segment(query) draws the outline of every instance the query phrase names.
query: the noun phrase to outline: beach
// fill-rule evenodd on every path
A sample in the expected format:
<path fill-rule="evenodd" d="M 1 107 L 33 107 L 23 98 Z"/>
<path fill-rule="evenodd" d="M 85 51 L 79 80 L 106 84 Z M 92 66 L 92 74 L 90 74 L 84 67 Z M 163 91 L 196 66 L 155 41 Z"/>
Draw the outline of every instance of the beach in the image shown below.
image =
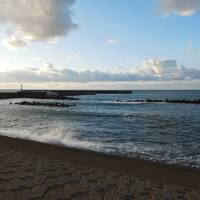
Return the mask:
<path fill-rule="evenodd" d="M 0 200 L 200 200 L 200 36 L 200 30 L 195 26 L 200 20 L 200 0 L 153 0 L 147 1 L 85 0 L 0 0 L 0 136 Z"/>
<path fill-rule="evenodd" d="M 75 199 L 125 199 L 200 199 L 200 170 L 196 169 L 165 164 L 110 155 L 77 149 L 51 145 L 38 142 L 24 140 L 0 136 L 0 200 L 45 199 L 52 200 Z"/>

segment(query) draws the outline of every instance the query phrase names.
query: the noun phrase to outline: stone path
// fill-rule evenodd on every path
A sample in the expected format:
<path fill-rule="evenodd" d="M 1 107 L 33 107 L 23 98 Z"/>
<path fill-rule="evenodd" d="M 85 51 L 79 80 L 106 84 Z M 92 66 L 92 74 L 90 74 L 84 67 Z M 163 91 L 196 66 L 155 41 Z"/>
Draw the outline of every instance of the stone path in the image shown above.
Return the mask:
<path fill-rule="evenodd" d="M 63 160 L 47 157 L 43 157 L 36 154 L 24 153 L 19 151 L 9 150 L 4 147 L 0 147 L 0 200 L 78 200 L 131 200 L 135 199 L 140 200 L 160 200 L 164 199 L 167 200 L 178 199 L 183 200 L 185 199 L 196 200 L 200 199 L 200 192 L 177 186 L 162 183 L 150 180 L 141 179 L 126 175 L 94 168 L 89 168 L 83 165 L 72 163 L 68 163 Z"/>

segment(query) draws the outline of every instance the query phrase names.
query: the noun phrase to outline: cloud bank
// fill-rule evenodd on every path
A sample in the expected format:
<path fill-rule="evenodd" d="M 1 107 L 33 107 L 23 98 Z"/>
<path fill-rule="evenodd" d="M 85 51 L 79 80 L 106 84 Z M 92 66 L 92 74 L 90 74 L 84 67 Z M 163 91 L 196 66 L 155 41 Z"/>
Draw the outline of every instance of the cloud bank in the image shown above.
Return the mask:
<path fill-rule="evenodd" d="M 107 71 L 77 71 L 66 68 L 58 68 L 53 65 L 49 63 L 46 64 L 40 68 L 31 69 L 23 70 L 17 70 L 4 72 L 0 72 L 0 82 L 35 82 L 33 83 L 42 82 L 79 82 L 83 83 L 92 82 L 104 82 L 108 81 L 113 82 L 119 82 L 142 81 L 182 81 L 186 80 L 189 81 L 196 80 L 200 81 L 200 69 L 194 68 L 189 68 L 182 66 L 178 67 L 176 60 L 146 60 L 140 67 L 131 69 L 125 72 Z"/>
<path fill-rule="evenodd" d="M 200 0 L 157 0 L 159 5 L 159 10 L 163 16 L 164 15 L 177 14 L 183 16 L 190 16 L 200 11 Z"/>
<path fill-rule="evenodd" d="M 7 39 L 9 45 L 15 48 L 25 46 L 25 42 L 23 44 L 18 41 L 14 41 L 12 37 L 20 36 L 24 41 L 55 41 L 58 37 L 63 36 L 67 34 L 77 26 L 72 20 L 72 13 L 69 7 L 76 1 L 74 0 L 29 0 L 16 0 L 18 1 L 10 0 L 0 0 L 0 24 L 6 25 L 12 28 L 13 32 L 11 38 Z"/>

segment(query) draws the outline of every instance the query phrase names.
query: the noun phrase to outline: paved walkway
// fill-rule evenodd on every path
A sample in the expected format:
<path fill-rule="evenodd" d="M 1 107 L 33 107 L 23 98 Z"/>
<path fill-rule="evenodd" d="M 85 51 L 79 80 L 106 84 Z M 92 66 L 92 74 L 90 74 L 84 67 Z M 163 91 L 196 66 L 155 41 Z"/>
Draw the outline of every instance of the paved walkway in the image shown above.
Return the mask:
<path fill-rule="evenodd" d="M 56 158 L 45 157 L 35 154 L 18 152 L 13 150 L 8 150 L 4 147 L 0 147 L 0 200 L 26 200 L 30 199 L 35 200 L 112 200 L 110 199 L 119 200 L 131 200 L 135 199 L 142 200 L 147 200 L 154 199 L 159 200 L 166 199 L 164 200 L 181 199 L 179 200 L 189 199 L 193 200 L 200 199 L 200 192 L 181 187 L 148 180 L 135 178 L 135 177 L 94 168 L 89 168 L 83 165 L 73 163 L 69 163 L 65 160 L 56 159 Z"/>

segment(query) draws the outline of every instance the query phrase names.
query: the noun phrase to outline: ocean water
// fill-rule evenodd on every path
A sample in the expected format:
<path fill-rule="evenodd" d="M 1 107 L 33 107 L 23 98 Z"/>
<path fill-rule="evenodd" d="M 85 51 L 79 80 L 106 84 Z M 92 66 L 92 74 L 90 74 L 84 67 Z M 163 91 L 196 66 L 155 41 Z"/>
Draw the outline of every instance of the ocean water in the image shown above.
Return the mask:
<path fill-rule="evenodd" d="M 154 99 L 163 99 L 167 98 L 176 99 L 193 99 L 200 98 L 200 91 L 134 91 L 132 94 L 112 95 L 81 96 L 80 101 L 76 101 L 77 106 L 68 108 L 56 108 L 10 105 L 10 101 L 19 103 L 20 99 L 8 100 L 0 100 L 0 134 L 8 136 L 33 140 L 60 145 L 92 150 L 131 157 L 195 167 L 200 167 L 200 105 L 186 104 L 150 103 L 128 103 L 126 100 L 151 98 Z M 117 102 L 118 99 L 125 102 Z M 69 100 L 61 100 L 66 103 Z M 50 100 L 41 100 L 44 101 L 52 101 Z"/>

